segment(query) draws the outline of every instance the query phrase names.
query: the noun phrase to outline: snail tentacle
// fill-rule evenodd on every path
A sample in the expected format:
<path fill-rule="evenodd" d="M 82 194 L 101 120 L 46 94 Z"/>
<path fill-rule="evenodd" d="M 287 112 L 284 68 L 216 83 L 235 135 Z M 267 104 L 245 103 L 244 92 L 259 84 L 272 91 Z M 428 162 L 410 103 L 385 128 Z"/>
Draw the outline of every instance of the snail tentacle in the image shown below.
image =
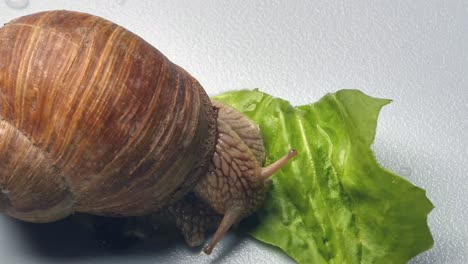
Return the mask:
<path fill-rule="evenodd" d="M 192 194 L 189 194 L 168 208 L 165 212 L 173 221 L 184 237 L 185 241 L 189 246 L 194 247 L 202 245 L 205 241 L 205 237 L 208 232 L 214 231 L 221 221 L 221 215 L 217 213 L 205 203 Z"/>
<path fill-rule="evenodd" d="M 292 149 L 288 151 L 289 152 L 273 163 L 263 168 L 262 167 L 261 177 L 266 181 L 276 172 L 287 164 L 291 159 L 297 155 L 297 151 L 294 149 Z"/>
<path fill-rule="evenodd" d="M 239 221 L 243 213 L 244 208 L 236 207 L 232 207 L 227 210 L 223 217 L 223 218 L 216 231 L 209 243 L 203 248 L 203 252 L 208 255 L 209 255 L 213 252 L 212 251 L 217 244 L 223 237 L 224 235 L 231 227 L 232 226 Z"/>

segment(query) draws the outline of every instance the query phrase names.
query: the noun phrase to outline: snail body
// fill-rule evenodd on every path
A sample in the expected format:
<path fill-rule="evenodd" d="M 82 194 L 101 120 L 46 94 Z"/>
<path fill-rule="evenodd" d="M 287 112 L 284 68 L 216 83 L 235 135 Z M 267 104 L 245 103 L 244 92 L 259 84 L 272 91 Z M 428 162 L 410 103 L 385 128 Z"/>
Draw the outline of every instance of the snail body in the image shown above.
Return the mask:
<path fill-rule="evenodd" d="M 199 83 L 187 72 L 171 62 L 155 48 L 131 32 L 104 19 L 87 14 L 65 11 L 50 11 L 23 17 L 8 23 L 0 31 L 0 210 L 17 219 L 32 222 L 49 222 L 61 219 L 75 212 L 107 216 L 141 216 L 153 213 L 174 205 L 190 193 L 217 214 L 226 215 L 221 223 L 218 241 L 231 225 L 252 212 L 261 204 L 267 176 L 261 178 L 264 155 L 263 143 L 257 127 L 235 110 L 218 103 L 213 104 Z M 286 163 L 287 159 L 272 165 L 275 170 Z M 228 192 L 220 205 L 219 200 L 221 191 Z M 216 241 L 211 244 L 210 252 Z"/>

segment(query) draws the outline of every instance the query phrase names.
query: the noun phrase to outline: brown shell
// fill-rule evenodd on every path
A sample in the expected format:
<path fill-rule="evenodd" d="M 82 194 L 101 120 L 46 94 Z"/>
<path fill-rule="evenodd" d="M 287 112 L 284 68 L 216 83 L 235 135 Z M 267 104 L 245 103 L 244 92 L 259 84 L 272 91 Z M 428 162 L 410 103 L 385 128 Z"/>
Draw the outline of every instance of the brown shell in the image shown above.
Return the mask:
<path fill-rule="evenodd" d="M 0 209 L 17 218 L 29 221 L 44 222 L 59 219 L 75 211 L 114 216 L 142 215 L 152 212 L 187 193 L 205 170 L 213 151 L 215 139 L 215 113 L 209 99 L 197 81 L 185 71 L 171 62 L 157 50 L 137 36 L 123 28 L 101 18 L 82 13 L 63 11 L 37 13 L 13 21 L 0 29 Z"/>

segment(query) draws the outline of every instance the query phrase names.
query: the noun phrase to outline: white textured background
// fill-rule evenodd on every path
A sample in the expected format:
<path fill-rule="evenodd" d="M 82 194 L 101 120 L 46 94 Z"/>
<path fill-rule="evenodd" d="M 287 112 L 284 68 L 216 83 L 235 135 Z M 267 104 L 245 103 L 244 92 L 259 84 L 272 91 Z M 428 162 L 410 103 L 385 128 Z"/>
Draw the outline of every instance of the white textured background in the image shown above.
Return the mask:
<path fill-rule="evenodd" d="M 414 259 L 411 263 L 468 263 L 468 176 L 466 167 L 468 158 L 468 1 L 400 0 L 337 1 L 225 1 L 215 0 L 161 1 L 139 0 L 84 0 L 78 1 L 32 0 L 26 8 L 16 10 L 0 0 L 0 24 L 19 16 L 48 9 L 65 9 L 88 12 L 107 18 L 137 33 L 158 48 L 174 62 L 191 72 L 201 83 L 210 95 L 233 89 L 259 87 L 264 91 L 299 104 L 314 102 L 326 93 L 343 88 L 358 88 L 373 96 L 395 99 L 392 104 L 384 108 L 380 120 L 374 149 L 378 158 L 384 166 L 404 176 L 417 185 L 424 188 L 436 207 L 430 216 L 429 223 L 436 242 L 434 248 Z M 0 263 L 155 263 L 166 262 L 189 263 L 290 263 L 289 259 L 273 248 L 259 244 L 248 238 L 231 234 L 213 256 L 206 257 L 188 249 L 181 243 L 173 243 L 160 248 L 142 247 L 129 252 L 109 253 L 96 247 L 86 234 L 67 229 L 67 223 L 38 227 L 20 224 L 2 215 L 0 219 Z M 25 0 L 8 0 L 12 2 L 21 2 Z M 52 236 L 49 231 L 59 231 Z"/>

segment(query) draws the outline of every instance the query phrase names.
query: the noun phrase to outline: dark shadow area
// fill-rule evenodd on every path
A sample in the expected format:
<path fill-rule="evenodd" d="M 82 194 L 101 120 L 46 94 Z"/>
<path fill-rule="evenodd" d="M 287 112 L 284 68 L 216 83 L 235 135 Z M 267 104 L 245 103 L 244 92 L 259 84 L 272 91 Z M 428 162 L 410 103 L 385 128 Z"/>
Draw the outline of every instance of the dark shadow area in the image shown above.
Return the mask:
<path fill-rule="evenodd" d="M 126 221 L 126 218 L 112 218 L 89 216 L 84 216 L 78 214 L 54 223 L 38 224 L 28 223 L 16 220 L 8 217 L 9 225 L 19 234 L 31 253 L 42 258 L 52 259 L 56 261 L 65 261 L 70 260 L 106 257 L 113 256 L 130 256 L 134 255 L 143 256 L 160 254 L 176 246 L 184 243 L 182 237 L 174 230 L 169 229 L 159 232 L 150 238 L 146 239 L 141 239 L 124 235 L 122 231 Z M 199 252 L 201 249 L 193 249 L 194 252 Z"/>
<path fill-rule="evenodd" d="M 227 260 L 232 253 L 241 249 L 242 243 L 246 238 L 243 234 L 258 223 L 256 217 L 251 217 L 245 220 L 226 237 L 216 251 L 209 257 L 201 253 L 203 246 L 192 248 L 186 246 L 183 238 L 175 228 L 170 226 L 165 226 L 157 231 L 153 232 L 149 238 L 142 239 L 125 235 L 126 226 L 130 222 L 129 218 L 116 218 L 92 216 L 83 214 L 76 214 L 63 220 L 52 223 L 36 224 L 20 221 L 3 215 L 2 220 L 7 228 L 13 229 L 23 247 L 23 252 L 46 263 L 67 263 L 71 261 L 96 261 L 115 258 L 128 259 L 134 259 L 148 258 L 156 261 L 169 259 L 172 253 L 182 249 L 186 254 L 206 258 L 207 263 L 222 263 Z"/>

